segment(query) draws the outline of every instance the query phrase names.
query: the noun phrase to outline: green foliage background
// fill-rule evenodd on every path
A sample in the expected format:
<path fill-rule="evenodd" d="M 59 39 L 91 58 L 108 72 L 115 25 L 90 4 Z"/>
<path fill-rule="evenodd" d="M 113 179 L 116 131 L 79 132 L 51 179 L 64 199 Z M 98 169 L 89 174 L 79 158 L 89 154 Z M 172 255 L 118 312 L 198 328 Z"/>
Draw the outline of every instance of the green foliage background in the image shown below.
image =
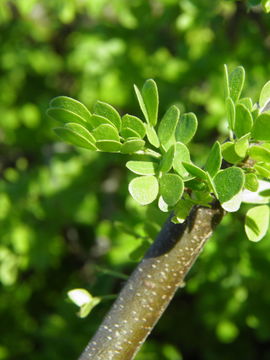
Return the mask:
<path fill-rule="evenodd" d="M 0 314 L 0 360 L 9 359 L 76 359 L 112 303 L 103 301 L 85 320 L 76 317 L 76 307 L 67 301 L 66 292 L 75 287 L 84 287 L 96 296 L 117 293 L 123 284 L 123 280 L 106 273 L 104 268 L 129 274 L 136 264 L 130 260 L 130 253 L 142 244 L 141 240 L 115 226 L 115 221 L 124 223 L 129 229 L 143 235 L 144 222 L 155 233 L 165 218 L 136 204 L 127 193 L 127 171 L 124 165 L 128 157 L 117 154 L 99 154 L 72 148 L 60 142 L 51 131 L 55 124 L 44 115 L 50 99 L 62 94 L 76 98 L 91 108 L 97 98 L 110 103 L 122 113 L 140 114 L 132 88 L 133 83 L 141 86 L 146 78 L 154 77 L 160 90 L 161 114 L 174 102 L 183 110 L 196 112 L 200 127 L 192 146 L 195 162 L 202 163 L 219 133 L 225 136 L 225 115 L 223 91 L 223 64 L 244 66 L 247 73 L 246 95 L 256 98 L 270 74 L 270 18 L 257 7 L 251 9 L 245 2 L 202 0 L 80 0 L 22 0 L 10 1 L 2 0 L 0 4 L 0 173 Z M 269 283 L 270 261 L 270 234 L 257 244 L 249 242 L 243 232 L 241 212 L 226 217 L 194 267 L 185 288 L 179 292 L 136 359 L 140 360 L 217 359 L 270 359 Z"/>

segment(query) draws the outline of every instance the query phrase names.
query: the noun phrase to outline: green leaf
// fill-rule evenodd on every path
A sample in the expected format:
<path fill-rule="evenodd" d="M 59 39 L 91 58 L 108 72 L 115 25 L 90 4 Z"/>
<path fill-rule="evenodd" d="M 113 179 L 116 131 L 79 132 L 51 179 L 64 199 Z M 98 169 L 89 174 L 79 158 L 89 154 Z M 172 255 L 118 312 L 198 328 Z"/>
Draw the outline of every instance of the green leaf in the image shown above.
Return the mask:
<path fill-rule="evenodd" d="M 159 180 L 160 190 L 160 194 L 167 205 L 171 206 L 175 205 L 180 199 L 183 193 L 184 187 L 183 181 L 181 177 L 179 175 L 175 174 L 164 174 Z"/>
<path fill-rule="evenodd" d="M 145 125 L 146 129 L 146 134 L 149 141 L 151 145 L 152 145 L 157 148 L 161 145 L 160 144 L 158 136 L 155 130 L 151 125 L 147 124 Z"/>
<path fill-rule="evenodd" d="M 69 110 L 65 109 L 59 107 L 59 108 L 53 107 L 55 108 L 49 108 L 47 111 L 47 115 L 53 119 L 65 124 L 68 123 L 76 123 L 80 124 L 84 126 L 88 124 L 81 116 Z"/>
<path fill-rule="evenodd" d="M 196 115 L 193 113 L 187 113 L 182 115 L 177 125 L 176 130 L 175 137 L 176 135 L 176 141 L 181 142 L 185 144 L 189 143 L 195 134 L 197 130 L 198 123 Z"/>
<path fill-rule="evenodd" d="M 156 173 L 157 169 L 157 164 L 153 162 L 149 161 L 129 161 L 126 163 L 126 167 L 131 171 L 137 174 L 142 175 L 153 175 Z"/>
<path fill-rule="evenodd" d="M 149 120 L 147 111 L 146 106 L 144 102 L 143 98 L 140 91 L 136 85 L 134 85 L 134 88 L 136 95 L 137 98 L 141 109 L 144 116 L 148 124 L 150 123 Z"/>
<path fill-rule="evenodd" d="M 140 139 L 141 137 L 135 130 L 128 128 L 122 128 L 121 133 L 122 137 L 125 139 L 132 138 L 136 138 Z"/>
<path fill-rule="evenodd" d="M 126 140 L 122 146 L 121 151 L 124 154 L 131 154 L 143 149 L 145 145 L 145 141 L 140 139 L 128 139 L 127 142 Z"/>
<path fill-rule="evenodd" d="M 242 190 L 244 183 L 244 175 L 243 171 L 239 168 L 235 167 L 231 167 L 224 170 L 220 170 L 214 178 L 213 180 L 216 190 L 219 199 L 221 203 L 222 204 L 227 202 L 233 198 Z"/>
<path fill-rule="evenodd" d="M 177 107 L 173 105 L 167 110 L 160 123 L 158 129 L 158 135 L 160 142 L 163 146 L 166 151 L 175 141 L 175 131 L 178 120 L 180 115 L 180 111 Z"/>
<path fill-rule="evenodd" d="M 253 108 L 252 99 L 247 97 L 243 98 L 238 101 L 238 103 L 243 105 L 251 112 Z"/>
<path fill-rule="evenodd" d="M 184 167 L 189 173 L 191 175 L 204 180 L 207 180 L 207 176 L 206 172 L 197 166 L 191 163 L 185 162 L 183 162 L 183 165 Z"/>
<path fill-rule="evenodd" d="M 261 162 L 263 162 L 270 163 L 270 150 L 258 145 L 254 145 L 249 148 L 249 156 L 255 160 Z"/>
<path fill-rule="evenodd" d="M 259 184 L 256 174 L 252 173 L 248 173 L 246 174 L 245 175 L 245 183 L 244 187 L 248 190 L 252 192 L 256 192 L 258 190 Z"/>
<path fill-rule="evenodd" d="M 183 223 L 189 214 L 193 206 L 193 202 L 188 199 L 180 199 L 176 206 L 174 210 L 174 217 L 172 218 L 172 222 L 177 224 L 178 223 Z"/>
<path fill-rule="evenodd" d="M 259 101 L 259 105 L 261 109 L 267 104 L 270 99 L 270 81 L 268 81 L 263 87 L 261 91 Z"/>
<path fill-rule="evenodd" d="M 160 196 L 158 200 L 158 205 L 159 209 L 163 212 L 167 212 L 170 211 L 170 207 L 164 200 L 162 196 Z"/>
<path fill-rule="evenodd" d="M 251 114 L 249 110 L 243 105 L 241 104 L 237 104 L 236 107 L 236 111 L 235 124 L 234 131 L 237 137 L 239 138 L 250 132 L 252 128 L 253 123 L 253 119 Z"/>
<path fill-rule="evenodd" d="M 142 89 L 142 95 L 145 106 L 148 116 L 149 123 L 150 125 L 155 126 L 157 122 L 158 114 L 159 99 L 157 86 L 154 80 L 152 79 L 148 79 L 144 84 L 144 85 Z"/>
<path fill-rule="evenodd" d="M 229 79 L 228 68 L 226 64 L 224 64 L 224 89 L 225 99 L 226 99 L 230 96 Z"/>
<path fill-rule="evenodd" d="M 92 133 L 96 140 L 100 141 L 101 140 L 107 140 L 111 141 L 111 140 L 115 141 L 120 142 L 120 140 L 119 135 L 117 130 L 114 126 L 107 124 L 102 124 L 93 130 Z"/>
<path fill-rule="evenodd" d="M 228 163 L 235 164 L 239 163 L 242 159 L 243 158 L 238 155 L 237 154 L 235 150 L 235 144 L 232 142 L 227 142 L 221 145 L 222 155 L 223 157 Z"/>
<path fill-rule="evenodd" d="M 230 73 L 229 78 L 229 92 L 230 96 L 234 102 L 237 102 L 241 94 L 243 87 L 245 79 L 245 71 L 243 67 L 242 66 L 238 66 L 240 67 L 237 67 Z"/>
<path fill-rule="evenodd" d="M 117 129 L 113 123 L 108 119 L 102 116 L 95 114 L 93 114 L 90 119 L 90 123 L 93 130 L 94 129 L 101 125 L 107 124 L 112 126 L 116 129 Z"/>
<path fill-rule="evenodd" d="M 269 223 L 269 207 L 266 205 L 262 205 L 251 208 L 248 212 L 247 211 L 245 222 L 245 231 L 250 241 L 256 242 L 260 241 L 266 234 L 268 229 Z"/>
<path fill-rule="evenodd" d="M 138 134 L 139 134 L 139 137 L 143 139 L 146 133 L 145 127 L 143 122 L 137 117 L 127 114 L 122 117 L 122 129 L 127 128 L 128 128 L 134 131 Z"/>
<path fill-rule="evenodd" d="M 242 158 L 245 158 L 249 145 L 250 132 L 239 139 L 235 142 L 234 148 L 236 155 Z"/>
<path fill-rule="evenodd" d="M 226 110 L 228 121 L 228 126 L 230 130 L 233 130 L 235 125 L 235 105 L 231 98 L 229 96 L 226 100 Z"/>
<path fill-rule="evenodd" d="M 206 171 L 211 175 L 209 176 L 214 177 L 218 171 L 220 169 L 222 160 L 221 149 L 220 143 L 217 141 L 216 141 L 211 150 L 208 157 L 207 162 L 206 160 L 205 171 Z"/>
<path fill-rule="evenodd" d="M 229 200 L 221 204 L 223 209 L 228 212 L 234 212 L 238 211 L 241 205 L 242 201 L 242 194 L 240 191 L 239 193 L 235 195 Z"/>
<path fill-rule="evenodd" d="M 67 123 L 66 125 L 65 123 L 65 128 L 68 128 L 72 130 L 76 133 L 80 135 L 85 138 L 94 145 L 96 140 L 95 139 L 93 135 L 83 126 L 77 123 Z"/>
<path fill-rule="evenodd" d="M 83 120 L 83 121 L 88 122 L 90 121 L 91 114 L 89 110 L 80 102 L 76 100 L 66 96 L 59 96 L 52 99 L 49 105 L 52 108 L 61 108 L 71 112 L 75 114 Z"/>
<path fill-rule="evenodd" d="M 266 164 L 256 164 L 255 163 L 254 168 L 259 175 L 266 178 L 270 178 L 270 169 L 267 169 L 269 168 L 264 165 Z"/>
<path fill-rule="evenodd" d="M 97 297 L 93 297 L 87 290 L 77 288 L 79 289 L 74 289 L 69 291 L 67 294 L 70 300 L 76 305 L 80 307 L 79 315 L 80 319 L 86 317 L 95 306 L 100 303 L 101 299 L 101 298 Z"/>
<path fill-rule="evenodd" d="M 111 121 L 118 130 L 119 132 L 121 128 L 121 118 L 119 114 L 114 107 L 104 102 L 98 101 L 97 101 L 94 107 L 94 113 L 96 114 L 104 117 Z"/>
<path fill-rule="evenodd" d="M 175 145 L 175 153 L 173 163 L 173 168 L 177 173 L 183 177 L 183 178 L 188 176 L 188 172 L 187 171 L 183 165 L 182 162 L 190 162 L 190 154 L 188 148 L 183 143 L 179 142 L 178 141 Z"/>
<path fill-rule="evenodd" d="M 256 118 L 255 123 L 252 130 L 252 137 L 256 140 L 260 141 L 261 140 L 266 141 L 270 141 L 270 114 L 268 113 L 262 113 Z"/>
<path fill-rule="evenodd" d="M 129 187 L 129 191 L 131 195 L 134 199 L 135 200 L 142 205 L 146 205 L 152 203 L 157 197 L 159 189 L 158 181 L 156 177 L 154 176 L 142 176 L 134 179 L 130 182 Z"/>
<path fill-rule="evenodd" d="M 121 150 L 121 146 L 122 146 L 120 142 L 113 140 L 98 140 L 96 143 L 97 148 L 101 151 L 106 152 L 118 152 Z"/>
<path fill-rule="evenodd" d="M 64 127 L 59 127 L 54 129 L 55 133 L 63 140 L 73 145 L 85 148 L 91 150 L 95 150 L 97 149 L 93 142 L 90 142 L 88 139 L 66 126 Z"/>
<path fill-rule="evenodd" d="M 173 162 L 175 154 L 175 145 L 172 145 L 169 149 L 162 157 L 160 164 L 159 170 L 164 173 L 169 172 L 173 165 Z"/>

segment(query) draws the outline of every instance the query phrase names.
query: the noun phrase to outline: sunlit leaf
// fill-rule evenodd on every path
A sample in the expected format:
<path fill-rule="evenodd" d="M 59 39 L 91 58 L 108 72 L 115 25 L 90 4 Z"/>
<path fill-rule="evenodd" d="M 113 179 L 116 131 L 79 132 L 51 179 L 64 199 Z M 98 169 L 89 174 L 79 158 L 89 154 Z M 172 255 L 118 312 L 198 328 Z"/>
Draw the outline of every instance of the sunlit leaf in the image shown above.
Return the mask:
<path fill-rule="evenodd" d="M 245 158 L 249 145 L 249 143 L 250 133 L 247 134 L 243 136 L 235 142 L 234 148 L 236 155 L 242 158 Z"/>
<path fill-rule="evenodd" d="M 259 184 L 256 174 L 252 173 L 248 173 L 246 174 L 245 175 L 245 183 L 244 187 L 248 190 L 252 192 L 256 192 L 258 190 Z"/>
<path fill-rule="evenodd" d="M 127 114 L 122 117 L 122 131 L 126 128 L 130 129 L 134 131 L 138 134 L 140 138 L 144 138 L 146 132 L 144 124 L 140 119 L 134 116 Z"/>
<path fill-rule="evenodd" d="M 155 130 L 151 125 L 147 124 L 145 125 L 146 129 L 146 133 L 148 140 L 150 143 L 152 145 L 157 148 L 161 145 L 160 144 L 158 136 Z"/>
<path fill-rule="evenodd" d="M 183 194 L 184 186 L 182 178 L 178 175 L 174 174 L 164 174 L 159 180 L 160 189 L 160 193 L 165 202 L 170 206 L 174 205 L 178 202 L 182 195 Z"/>
<path fill-rule="evenodd" d="M 226 64 L 224 64 L 224 65 L 224 87 L 225 99 L 230 96 L 229 77 L 228 70 L 228 68 Z"/>
<path fill-rule="evenodd" d="M 188 175 L 189 173 L 188 172 L 183 165 L 182 162 L 190 162 L 190 154 L 188 148 L 183 143 L 177 142 L 175 145 L 175 151 L 173 163 L 173 168 L 177 173 L 183 177 L 189 176 Z"/>
<path fill-rule="evenodd" d="M 97 148 L 101 151 L 106 152 L 118 152 L 121 150 L 121 146 L 122 146 L 120 142 L 113 140 L 98 140 L 96 143 Z"/>
<path fill-rule="evenodd" d="M 243 67 L 241 66 L 237 66 L 229 75 L 229 92 L 230 96 L 234 102 L 237 102 L 241 94 L 245 79 L 245 71 Z"/>
<path fill-rule="evenodd" d="M 65 126 L 65 127 L 70 129 L 77 133 L 78 134 L 82 136 L 92 143 L 94 144 L 96 140 L 95 139 L 93 135 L 83 126 L 77 123 L 67 123 Z"/>
<path fill-rule="evenodd" d="M 245 189 L 242 194 L 242 201 L 246 203 L 257 204 L 265 204 L 269 202 L 270 200 L 270 196 L 264 197 L 266 196 L 261 195 L 270 190 L 270 182 L 262 180 L 259 180 L 258 183 L 259 183 L 258 188 L 256 192 L 250 191 L 249 189 Z"/>
<path fill-rule="evenodd" d="M 260 205 L 249 209 L 246 215 L 245 222 L 245 231 L 249 239 L 250 240 L 256 242 L 260 241 L 266 234 L 268 229 L 269 223 L 269 207 L 266 205 Z"/>
<path fill-rule="evenodd" d="M 142 205 L 146 205 L 152 203 L 157 197 L 159 191 L 159 187 L 157 178 L 154 176 L 142 176 L 140 177 L 135 178 L 130 182 L 129 187 L 129 191 L 132 196 L 136 201 Z"/>
<path fill-rule="evenodd" d="M 238 103 L 243 105 L 251 112 L 253 108 L 252 99 L 247 97 L 245 98 L 239 99 Z"/>
<path fill-rule="evenodd" d="M 110 105 L 104 102 L 98 101 L 97 101 L 94 107 L 94 113 L 96 114 L 104 117 L 111 121 L 118 130 L 119 132 L 121 128 L 121 118 L 118 112 Z"/>
<path fill-rule="evenodd" d="M 268 113 L 262 113 L 256 118 L 252 131 L 252 137 L 257 140 L 259 140 L 270 141 L 270 114 Z"/>
<path fill-rule="evenodd" d="M 258 145 L 254 145 L 249 148 L 249 156 L 255 160 L 261 162 L 263 162 L 270 163 L 270 150 Z"/>
<path fill-rule="evenodd" d="M 268 0 L 262 0 L 261 3 L 263 8 L 266 13 L 270 13 L 270 1 Z"/>
<path fill-rule="evenodd" d="M 117 130 L 114 126 L 107 124 L 102 124 L 93 130 L 92 133 L 96 140 L 98 141 L 103 140 L 107 140 L 112 141 L 110 140 L 116 141 L 120 141 L 119 135 Z"/>
<path fill-rule="evenodd" d="M 144 84 L 142 90 L 142 95 L 145 106 L 148 116 L 149 123 L 150 125 L 155 126 L 157 122 L 158 114 L 159 99 L 157 86 L 154 80 L 152 79 L 148 79 Z"/>
<path fill-rule="evenodd" d="M 101 125 L 107 124 L 113 126 L 117 131 L 117 129 L 113 123 L 108 119 L 102 116 L 95 114 L 93 114 L 90 119 L 90 123 L 93 130 Z"/>
<path fill-rule="evenodd" d="M 79 315 L 80 319 L 86 317 L 95 306 L 100 303 L 101 299 L 101 298 L 97 297 L 93 297 L 89 292 L 84 289 L 72 289 L 74 290 L 70 290 L 67 294 L 70 300 L 75 304 L 80 307 Z"/>
<path fill-rule="evenodd" d="M 157 164 L 153 162 L 149 161 L 129 161 L 126 163 L 126 167 L 134 173 L 141 175 L 154 175 L 156 172 L 157 168 Z"/>
<path fill-rule="evenodd" d="M 127 154 L 131 154 L 143 149 L 145 145 L 145 141 L 140 139 L 129 139 L 123 143 L 121 150 L 122 153 Z"/>
<path fill-rule="evenodd" d="M 253 119 L 251 114 L 249 110 L 243 105 L 242 104 L 238 104 L 236 105 L 236 109 L 235 122 L 234 131 L 237 137 L 240 138 L 251 131 L 253 123 Z"/>
<path fill-rule="evenodd" d="M 160 171 L 165 173 L 168 172 L 169 172 L 173 165 L 173 162 L 175 154 L 175 145 L 172 145 L 167 152 L 163 155 L 160 164 L 160 168 L 159 166 Z"/>
<path fill-rule="evenodd" d="M 193 202 L 187 199 L 180 199 L 175 208 L 174 209 L 174 217 L 172 218 L 172 222 L 177 223 L 183 223 L 189 214 L 193 206 Z"/>
<path fill-rule="evenodd" d="M 263 108 L 270 99 L 270 81 L 268 81 L 263 87 L 260 94 L 259 103 L 260 108 Z"/>
<path fill-rule="evenodd" d="M 229 129 L 233 130 L 234 129 L 235 121 L 235 105 L 231 98 L 229 96 L 226 100 L 226 110 L 228 121 L 228 123 Z"/>
<path fill-rule="evenodd" d="M 223 209 L 228 212 L 234 212 L 238 211 L 241 205 L 242 199 L 242 193 L 240 192 L 235 195 L 229 200 L 224 202 L 221 204 Z"/>
<path fill-rule="evenodd" d="M 210 175 L 210 176 L 214 177 L 220 168 L 222 160 L 221 149 L 220 143 L 217 140 L 214 145 L 212 147 L 206 162 L 205 167 L 205 171 L 207 171 Z"/>
<path fill-rule="evenodd" d="M 78 114 L 75 113 L 69 110 L 62 108 L 58 107 L 60 108 L 53 107 L 55 108 L 49 108 L 47 111 L 47 115 L 56 120 L 60 122 L 65 124 L 68 123 L 74 123 L 74 122 L 82 125 L 86 125 L 90 123 L 88 123 Z"/>
<path fill-rule="evenodd" d="M 63 127 L 59 127 L 54 129 L 55 133 L 63 140 L 73 145 L 85 148 L 91 150 L 96 150 L 97 148 L 93 142 L 89 141 L 89 139 L 81 135 L 80 133 L 76 132 L 67 126 Z"/>
<path fill-rule="evenodd" d="M 163 146 L 166 151 L 175 141 L 175 131 L 178 120 L 180 115 L 180 111 L 177 107 L 173 105 L 167 110 L 160 123 L 158 129 L 158 135 L 160 142 Z"/>
<path fill-rule="evenodd" d="M 158 205 L 159 209 L 163 212 L 167 212 L 170 211 L 170 207 L 164 200 L 162 196 L 160 196 L 158 200 Z"/>
<path fill-rule="evenodd" d="M 136 138 L 140 139 L 141 137 L 135 130 L 131 129 L 126 127 L 127 128 L 122 128 L 121 133 L 122 137 L 126 139 L 131 138 Z"/>
<path fill-rule="evenodd" d="M 207 180 L 207 176 L 206 172 L 197 166 L 191 163 L 187 162 L 183 162 L 183 164 L 184 168 L 188 171 L 190 175 L 197 177 L 204 180 Z"/>
<path fill-rule="evenodd" d="M 270 178 L 270 169 L 265 165 L 267 164 L 263 164 L 262 163 L 258 164 L 255 164 L 254 167 L 255 171 L 256 169 L 257 174 L 261 175 L 261 176 L 266 178 Z"/>
<path fill-rule="evenodd" d="M 90 120 L 91 114 L 87 107 L 77 100 L 74 99 L 66 96 L 60 96 L 53 98 L 50 103 L 49 106 L 53 108 L 61 108 L 71 112 L 75 114 L 82 119 L 87 122 L 91 121 Z"/>
<path fill-rule="evenodd" d="M 140 91 L 136 85 L 134 85 L 134 88 L 136 95 L 137 98 L 141 109 L 144 116 L 147 122 L 148 124 L 149 122 L 149 120 L 147 111 L 146 106 L 144 102 L 144 100 Z"/>
<path fill-rule="evenodd" d="M 243 171 L 239 168 L 235 167 L 231 167 L 224 170 L 220 170 L 214 178 L 213 181 L 217 192 L 218 198 L 222 204 L 227 202 L 233 198 L 242 190 L 244 183 L 244 175 Z"/>
<path fill-rule="evenodd" d="M 193 113 L 186 113 L 181 116 L 176 128 L 176 134 L 175 132 L 176 141 L 181 142 L 185 144 L 189 143 L 195 134 L 197 130 L 198 123 L 196 115 Z"/>
<path fill-rule="evenodd" d="M 225 142 L 225 143 L 221 145 L 222 155 L 223 157 L 228 163 L 235 164 L 239 163 L 242 159 L 236 152 L 235 149 L 235 143 L 231 142 Z"/>

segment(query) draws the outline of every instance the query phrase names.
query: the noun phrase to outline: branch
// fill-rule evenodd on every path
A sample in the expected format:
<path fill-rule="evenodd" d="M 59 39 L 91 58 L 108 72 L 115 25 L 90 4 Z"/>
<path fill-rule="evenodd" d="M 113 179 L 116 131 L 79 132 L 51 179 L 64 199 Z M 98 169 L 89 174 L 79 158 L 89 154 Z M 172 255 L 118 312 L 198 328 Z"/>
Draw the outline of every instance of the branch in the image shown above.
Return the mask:
<path fill-rule="evenodd" d="M 125 285 L 97 332 L 78 360 L 132 360 L 170 302 L 175 292 L 183 284 L 184 279 L 203 247 L 207 239 L 211 236 L 214 229 L 220 222 L 224 214 L 219 204 L 215 204 L 212 208 L 194 207 L 186 221 L 182 224 L 174 224 L 168 219 L 156 240 L 150 248 Z"/>

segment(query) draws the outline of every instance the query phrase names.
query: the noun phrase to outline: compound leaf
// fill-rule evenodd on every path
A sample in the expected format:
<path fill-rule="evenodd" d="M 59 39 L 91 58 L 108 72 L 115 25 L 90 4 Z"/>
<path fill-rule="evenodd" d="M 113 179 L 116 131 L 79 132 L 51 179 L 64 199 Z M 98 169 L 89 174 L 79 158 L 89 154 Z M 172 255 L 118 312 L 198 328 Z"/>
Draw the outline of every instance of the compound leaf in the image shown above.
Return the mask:
<path fill-rule="evenodd" d="M 97 148 L 101 151 L 106 152 L 118 152 L 121 150 L 121 146 L 122 146 L 120 142 L 113 140 L 98 140 L 96 143 Z"/>
<path fill-rule="evenodd" d="M 119 132 L 121 128 L 121 118 L 119 114 L 115 108 L 105 102 L 97 101 L 94 107 L 94 113 L 96 114 L 104 117 L 111 121 L 118 130 Z"/>
<path fill-rule="evenodd" d="M 129 191 L 131 195 L 134 199 L 135 200 L 142 205 L 146 205 L 152 203 L 157 197 L 159 190 L 159 186 L 157 178 L 154 176 L 143 176 L 135 178 L 130 182 L 129 187 Z"/>
<path fill-rule="evenodd" d="M 138 117 L 127 114 L 122 117 L 122 131 L 126 128 L 130 129 L 134 131 L 138 134 L 140 138 L 144 138 L 146 132 L 144 124 Z"/>
<path fill-rule="evenodd" d="M 124 154 L 129 154 L 134 153 L 138 151 L 143 149 L 145 145 L 145 141 L 140 139 L 127 139 L 123 144 L 121 148 L 121 152 Z"/>
<path fill-rule="evenodd" d="M 53 98 L 50 102 L 49 106 L 52 108 L 61 108 L 71 112 L 75 114 L 79 117 L 84 121 L 89 122 L 90 120 L 91 115 L 90 111 L 86 108 L 87 107 L 77 100 L 74 99 L 66 96 L 60 96 Z"/>
<path fill-rule="evenodd" d="M 97 149 L 94 143 L 90 141 L 89 140 L 89 139 L 81 135 L 80 133 L 76 132 L 72 129 L 67 126 L 63 127 L 59 127 L 54 129 L 55 133 L 63 140 L 73 145 L 85 148 L 91 150 L 95 150 Z"/>

